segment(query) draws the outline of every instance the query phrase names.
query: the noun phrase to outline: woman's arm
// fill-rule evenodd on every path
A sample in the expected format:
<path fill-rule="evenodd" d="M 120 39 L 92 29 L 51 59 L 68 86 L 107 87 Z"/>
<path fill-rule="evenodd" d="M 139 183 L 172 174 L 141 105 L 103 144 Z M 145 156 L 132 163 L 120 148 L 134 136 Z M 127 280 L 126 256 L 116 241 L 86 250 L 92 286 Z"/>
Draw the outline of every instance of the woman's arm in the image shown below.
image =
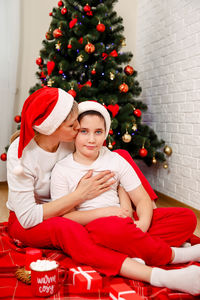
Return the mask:
<path fill-rule="evenodd" d="M 142 185 L 140 185 L 140 186 L 133 190 L 129 192 L 128 193 L 136 208 L 136 212 L 139 219 L 139 221 L 135 221 L 134 223 L 144 232 L 148 231 L 148 230 L 150 226 L 153 213 L 153 208 L 152 201 Z"/>
<path fill-rule="evenodd" d="M 90 222 L 96 219 L 104 217 L 116 216 L 118 217 L 125 218 L 129 216 L 129 212 L 125 209 L 119 207 L 113 206 L 115 207 L 107 207 L 94 209 L 86 211 L 72 211 L 62 216 L 69 219 L 70 219 L 79 223 L 83 225 L 87 225 Z"/>

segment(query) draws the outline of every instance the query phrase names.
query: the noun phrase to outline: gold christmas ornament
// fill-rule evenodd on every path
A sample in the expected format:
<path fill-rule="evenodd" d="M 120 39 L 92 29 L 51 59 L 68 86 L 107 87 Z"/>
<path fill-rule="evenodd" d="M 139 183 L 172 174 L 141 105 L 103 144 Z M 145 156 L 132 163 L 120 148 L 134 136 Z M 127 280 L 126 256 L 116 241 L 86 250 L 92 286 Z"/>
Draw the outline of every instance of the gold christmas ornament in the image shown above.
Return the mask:
<path fill-rule="evenodd" d="M 137 130 L 137 124 L 135 122 L 132 127 L 132 130 L 135 131 Z"/>
<path fill-rule="evenodd" d="M 79 55 L 76 59 L 77 62 L 82 62 L 83 60 L 83 55 L 81 55 L 83 54 Z"/>
<path fill-rule="evenodd" d="M 110 79 L 113 80 L 114 80 L 115 76 L 115 74 L 111 72 L 110 73 Z"/>
<path fill-rule="evenodd" d="M 168 168 L 168 164 L 166 162 L 163 164 L 163 168 L 166 169 Z"/>
<path fill-rule="evenodd" d="M 166 145 L 164 148 L 164 153 L 168 156 L 170 156 L 172 153 L 172 148 L 171 147 Z"/>
<path fill-rule="evenodd" d="M 61 43 L 59 41 L 55 44 L 55 48 L 58 50 L 62 49 L 61 48 Z"/>
<path fill-rule="evenodd" d="M 129 134 L 127 130 L 126 131 L 126 132 L 122 137 L 123 142 L 128 143 L 130 142 L 132 138 L 130 134 Z"/>
<path fill-rule="evenodd" d="M 125 39 L 123 39 L 121 44 L 122 46 L 126 46 L 126 44 Z"/>
<path fill-rule="evenodd" d="M 52 79 L 49 79 L 47 83 L 47 86 L 52 87 L 52 86 L 54 82 Z"/>
<path fill-rule="evenodd" d="M 111 142 L 109 142 L 108 147 L 111 151 L 113 148 L 113 146 Z"/>
<path fill-rule="evenodd" d="M 155 157 L 155 155 L 152 160 L 152 163 L 155 164 L 157 163 L 157 161 Z"/>

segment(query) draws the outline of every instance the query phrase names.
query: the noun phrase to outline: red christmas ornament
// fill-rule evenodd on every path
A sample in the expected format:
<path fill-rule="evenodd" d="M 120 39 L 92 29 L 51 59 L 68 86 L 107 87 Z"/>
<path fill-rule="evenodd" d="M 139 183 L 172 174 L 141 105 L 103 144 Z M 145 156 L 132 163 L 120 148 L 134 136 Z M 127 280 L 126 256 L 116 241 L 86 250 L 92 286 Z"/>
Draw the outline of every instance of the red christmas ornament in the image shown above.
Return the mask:
<path fill-rule="evenodd" d="M 81 38 L 77 41 L 81 44 L 83 43 L 83 37 L 79 37 Z"/>
<path fill-rule="evenodd" d="M 46 76 L 43 71 L 40 73 L 40 77 L 41 79 L 46 78 Z"/>
<path fill-rule="evenodd" d="M 62 36 L 62 31 L 58 28 L 54 30 L 53 33 L 54 38 L 60 38 L 58 37 Z"/>
<path fill-rule="evenodd" d="M 67 49 L 69 49 L 73 48 L 72 47 L 71 43 L 70 45 L 69 43 L 67 47 L 69 48 Z"/>
<path fill-rule="evenodd" d="M 91 11 L 90 11 L 86 13 L 88 16 L 93 16 L 93 12 Z"/>
<path fill-rule="evenodd" d="M 70 21 L 69 25 L 70 29 L 74 27 L 78 20 L 79 19 L 75 18 L 74 19 Z"/>
<path fill-rule="evenodd" d="M 96 70 L 94 68 L 91 72 L 92 75 L 95 75 L 96 74 Z"/>
<path fill-rule="evenodd" d="M 65 7 L 61 9 L 61 14 L 63 14 L 63 15 L 67 13 L 67 7 L 66 9 Z"/>
<path fill-rule="evenodd" d="M 91 11 L 91 7 L 87 4 L 86 4 L 83 9 L 86 13 Z"/>
<path fill-rule="evenodd" d="M 39 56 L 36 60 L 36 64 L 40 66 L 43 64 L 43 59 L 40 57 Z"/>
<path fill-rule="evenodd" d="M 45 36 L 47 40 L 53 39 L 52 38 L 52 34 L 48 32 L 46 32 Z"/>
<path fill-rule="evenodd" d="M 75 98 L 77 94 L 73 89 L 70 89 L 68 92 L 69 94 L 73 96 L 73 98 Z"/>
<path fill-rule="evenodd" d="M 7 159 L 7 154 L 6 153 L 2 153 L 0 157 L 0 158 L 2 161 L 6 161 Z"/>
<path fill-rule="evenodd" d="M 21 121 L 21 116 L 20 115 L 16 115 L 14 118 L 14 120 L 16 123 L 20 123 Z"/>
<path fill-rule="evenodd" d="M 127 65 L 124 69 L 125 74 L 130 75 L 132 75 L 134 71 L 133 67 L 132 67 L 129 65 Z"/>
<path fill-rule="evenodd" d="M 86 44 L 85 49 L 85 51 L 89 54 L 93 53 L 95 50 L 95 46 L 91 43 L 88 42 L 88 44 Z"/>
<path fill-rule="evenodd" d="M 124 83 L 120 85 L 119 88 L 120 92 L 123 93 L 127 93 L 129 89 L 128 85 L 125 83 Z"/>
<path fill-rule="evenodd" d="M 55 67 L 55 62 L 53 61 L 48 61 L 47 64 L 48 75 L 50 76 Z"/>
<path fill-rule="evenodd" d="M 142 113 L 141 110 L 137 109 L 134 110 L 134 115 L 138 117 L 141 117 Z"/>
<path fill-rule="evenodd" d="M 59 74 L 63 75 L 61 74 L 63 74 L 63 70 L 59 70 Z"/>
<path fill-rule="evenodd" d="M 105 25 L 101 23 L 99 23 L 96 27 L 97 31 L 102 32 L 106 31 L 105 30 Z"/>
<path fill-rule="evenodd" d="M 109 131 L 110 136 L 111 135 L 113 135 L 113 130 L 111 128 Z"/>
<path fill-rule="evenodd" d="M 119 110 L 119 105 L 117 104 L 113 105 L 111 104 L 107 106 L 107 108 L 110 112 L 111 111 L 113 118 L 118 114 Z"/>
<path fill-rule="evenodd" d="M 144 147 L 139 150 L 139 155 L 142 157 L 146 157 L 148 153 L 148 152 Z"/>
<path fill-rule="evenodd" d="M 49 16 L 52 16 L 52 12 L 51 13 L 50 11 Z"/>
<path fill-rule="evenodd" d="M 91 87 L 92 86 L 92 82 L 89 80 L 82 86 L 86 86 L 84 85 Z"/>
<path fill-rule="evenodd" d="M 58 4 L 59 7 L 62 7 L 63 6 L 63 2 L 61 1 L 59 1 Z"/>

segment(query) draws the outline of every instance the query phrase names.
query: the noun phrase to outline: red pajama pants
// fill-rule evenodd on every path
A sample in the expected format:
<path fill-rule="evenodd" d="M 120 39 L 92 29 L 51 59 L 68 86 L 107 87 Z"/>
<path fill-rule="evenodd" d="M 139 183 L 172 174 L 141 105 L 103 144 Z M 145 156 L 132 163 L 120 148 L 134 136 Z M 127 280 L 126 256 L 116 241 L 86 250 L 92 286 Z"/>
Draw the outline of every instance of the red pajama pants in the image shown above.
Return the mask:
<path fill-rule="evenodd" d="M 120 274 L 119 273 L 123 262 L 127 256 L 127 255 L 96 244 L 92 240 L 86 229 L 81 225 L 75 222 L 62 217 L 54 217 L 44 221 L 41 223 L 29 229 L 24 229 L 20 224 L 13 211 L 10 214 L 8 225 L 9 234 L 14 238 L 19 240 L 28 246 L 36 248 L 51 248 L 62 249 L 64 253 L 72 257 L 76 262 L 92 266 L 101 273 L 102 273 L 108 276 Z"/>
<path fill-rule="evenodd" d="M 153 217 L 149 231 L 144 233 L 136 227 L 131 218 L 106 217 L 95 220 L 89 223 L 86 227 L 95 243 L 102 245 L 128 255 L 130 257 L 134 257 L 141 258 L 145 261 L 147 265 L 155 266 L 164 265 L 170 262 L 172 253 L 171 246 L 179 247 L 190 238 L 196 227 L 196 216 L 192 211 L 186 208 L 174 207 L 168 208 L 160 208 L 154 209 Z"/>

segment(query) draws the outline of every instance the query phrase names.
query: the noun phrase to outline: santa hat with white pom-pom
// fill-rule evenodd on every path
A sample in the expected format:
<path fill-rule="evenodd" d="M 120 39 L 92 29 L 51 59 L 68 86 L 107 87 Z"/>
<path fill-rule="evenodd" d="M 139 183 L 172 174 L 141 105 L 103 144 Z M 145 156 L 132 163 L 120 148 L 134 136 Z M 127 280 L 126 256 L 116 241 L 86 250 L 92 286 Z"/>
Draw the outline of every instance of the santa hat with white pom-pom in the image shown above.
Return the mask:
<path fill-rule="evenodd" d="M 19 164 L 14 168 L 13 172 L 15 175 L 19 175 L 23 174 L 23 152 L 25 148 L 33 138 L 35 134 L 34 130 L 42 134 L 47 135 L 51 135 L 61 124 L 66 118 L 69 114 L 72 108 L 74 99 L 70 94 L 59 88 L 44 87 L 36 91 L 27 98 L 23 106 L 21 117 L 21 123 L 19 143 L 18 150 L 18 154 Z"/>

